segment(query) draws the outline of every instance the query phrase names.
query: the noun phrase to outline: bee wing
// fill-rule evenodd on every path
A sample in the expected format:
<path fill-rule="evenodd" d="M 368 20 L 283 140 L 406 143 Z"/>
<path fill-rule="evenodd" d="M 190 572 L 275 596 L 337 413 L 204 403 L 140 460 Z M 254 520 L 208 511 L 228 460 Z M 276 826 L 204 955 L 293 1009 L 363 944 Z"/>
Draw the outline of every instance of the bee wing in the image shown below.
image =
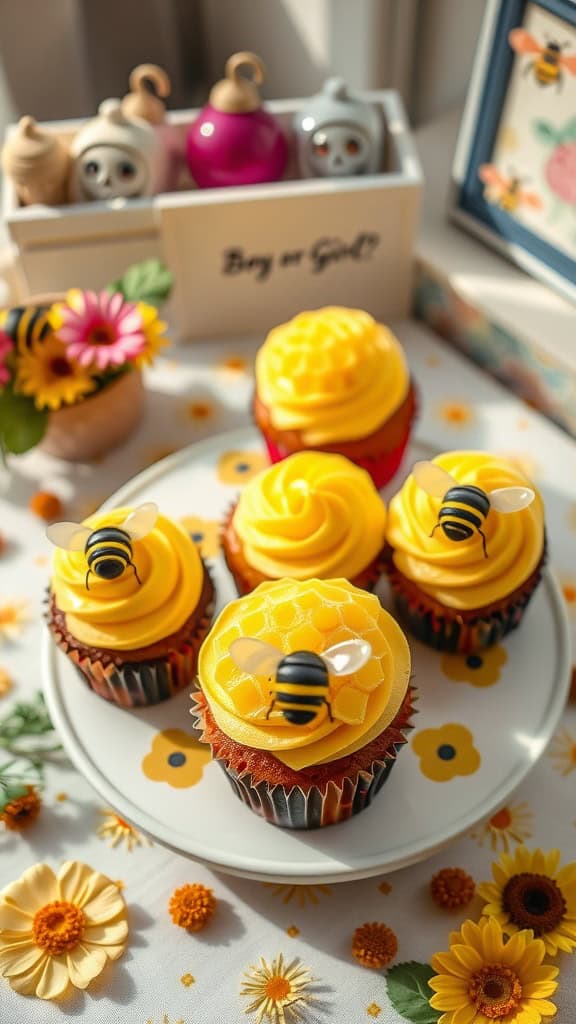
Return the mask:
<path fill-rule="evenodd" d="M 351 674 L 361 669 L 371 657 L 372 651 L 371 645 L 366 641 L 358 638 L 339 643 L 330 648 L 321 655 L 331 673 L 336 676 L 342 676 Z"/>
<path fill-rule="evenodd" d="M 66 550 L 75 551 L 82 550 L 92 530 L 82 524 L 70 522 L 62 522 L 52 524 L 46 528 L 46 536 L 55 546 Z"/>
<path fill-rule="evenodd" d="M 483 183 L 490 186 L 498 186 L 504 190 L 507 186 L 507 182 L 496 166 L 491 164 L 481 164 L 478 170 L 478 176 Z"/>
<path fill-rule="evenodd" d="M 284 656 L 283 652 L 271 645 L 257 639 L 244 637 L 235 639 L 230 645 L 229 653 L 233 660 L 240 669 L 252 675 L 274 675 L 278 665 Z"/>
<path fill-rule="evenodd" d="M 158 507 L 154 502 L 149 502 L 141 505 L 129 514 L 126 519 L 121 525 L 121 529 L 125 530 L 133 540 L 137 540 L 141 539 L 153 529 L 158 517 Z"/>
<path fill-rule="evenodd" d="M 576 74 L 576 54 L 569 54 L 571 55 L 562 56 L 560 59 L 560 63 L 562 67 L 572 74 Z"/>
<path fill-rule="evenodd" d="M 516 53 L 525 54 L 537 54 L 541 52 L 543 48 L 533 36 L 524 29 L 518 28 L 510 31 L 508 38 L 509 43 L 511 47 Z"/>
<path fill-rule="evenodd" d="M 529 506 L 535 497 L 535 492 L 530 488 L 518 486 L 495 489 L 488 494 L 489 499 L 493 508 L 502 513 L 510 513 L 519 511 Z"/>
<path fill-rule="evenodd" d="M 432 497 L 443 498 L 448 490 L 453 486 L 457 485 L 457 481 L 445 470 L 431 462 L 420 461 L 413 465 L 412 474 L 417 484 Z"/>

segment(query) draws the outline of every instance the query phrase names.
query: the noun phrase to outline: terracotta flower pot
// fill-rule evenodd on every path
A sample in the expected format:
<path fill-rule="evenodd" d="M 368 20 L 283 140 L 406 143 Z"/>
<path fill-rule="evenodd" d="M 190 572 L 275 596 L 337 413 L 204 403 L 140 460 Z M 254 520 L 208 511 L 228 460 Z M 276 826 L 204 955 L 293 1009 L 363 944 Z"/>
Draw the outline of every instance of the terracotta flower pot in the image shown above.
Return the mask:
<path fill-rule="evenodd" d="M 50 413 L 46 432 L 39 446 L 44 451 L 51 455 L 73 462 L 88 461 L 102 456 L 126 440 L 141 421 L 144 405 L 144 390 L 141 371 L 132 368 L 101 390 L 75 404 Z M 26 300 L 27 304 L 43 307 L 65 299 L 65 293 L 45 293 L 31 296 Z"/>
<path fill-rule="evenodd" d="M 94 395 L 87 397 L 77 404 L 65 407 L 50 413 L 46 432 L 39 448 L 47 453 L 69 461 L 78 462 L 87 461 L 101 456 L 121 444 L 132 432 L 140 422 L 144 405 L 144 390 L 141 372 L 134 369 L 125 373 Z"/>

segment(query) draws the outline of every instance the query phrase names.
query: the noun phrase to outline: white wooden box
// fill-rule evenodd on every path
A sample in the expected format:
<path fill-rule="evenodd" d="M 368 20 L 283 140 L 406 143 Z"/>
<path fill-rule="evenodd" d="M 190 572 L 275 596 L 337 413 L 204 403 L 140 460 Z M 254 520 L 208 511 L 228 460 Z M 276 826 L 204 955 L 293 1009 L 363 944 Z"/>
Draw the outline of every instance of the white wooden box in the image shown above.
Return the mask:
<path fill-rule="evenodd" d="M 198 190 L 191 188 L 140 200 L 101 202 L 58 207 L 20 207 L 10 181 L 4 184 L 3 213 L 8 233 L 15 246 L 25 289 L 29 294 L 63 290 L 71 286 L 99 288 L 121 274 L 134 261 L 155 257 L 165 260 L 176 278 L 170 313 L 181 339 L 263 332 L 302 309 L 337 303 L 364 308 L 386 321 L 407 316 L 412 298 L 413 248 L 422 180 L 420 166 L 400 98 L 395 91 L 365 92 L 363 96 L 381 107 L 388 131 L 383 173 L 355 178 L 299 180 L 289 176 L 281 182 L 235 188 Z M 168 130 L 183 147 L 184 134 L 198 111 L 171 112 Z M 300 100 L 281 100 L 267 105 L 289 127 Z M 83 121 L 52 122 L 44 126 L 66 138 L 77 132 Z"/>

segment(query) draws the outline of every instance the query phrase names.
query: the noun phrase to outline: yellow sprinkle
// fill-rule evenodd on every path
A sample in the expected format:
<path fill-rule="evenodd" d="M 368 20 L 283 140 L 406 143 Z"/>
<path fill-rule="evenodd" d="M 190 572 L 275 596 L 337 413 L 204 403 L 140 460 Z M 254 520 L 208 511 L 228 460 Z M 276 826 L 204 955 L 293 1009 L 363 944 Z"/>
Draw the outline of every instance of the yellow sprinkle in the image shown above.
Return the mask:
<path fill-rule="evenodd" d="M 67 793 L 62 791 L 56 794 L 56 800 L 60 802 L 64 802 L 68 800 L 68 795 Z"/>
<path fill-rule="evenodd" d="M 367 1008 L 367 1012 L 370 1016 L 375 1018 L 380 1015 L 381 1011 L 381 1007 L 375 1003 L 371 1003 Z"/>
<path fill-rule="evenodd" d="M 189 973 L 185 973 L 181 978 L 181 982 L 184 986 L 189 987 L 195 982 L 195 978 Z"/>
<path fill-rule="evenodd" d="M 294 924 L 286 929 L 287 935 L 291 937 L 295 937 L 300 934 L 300 930 L 301 929 L 297 928 Z"/>

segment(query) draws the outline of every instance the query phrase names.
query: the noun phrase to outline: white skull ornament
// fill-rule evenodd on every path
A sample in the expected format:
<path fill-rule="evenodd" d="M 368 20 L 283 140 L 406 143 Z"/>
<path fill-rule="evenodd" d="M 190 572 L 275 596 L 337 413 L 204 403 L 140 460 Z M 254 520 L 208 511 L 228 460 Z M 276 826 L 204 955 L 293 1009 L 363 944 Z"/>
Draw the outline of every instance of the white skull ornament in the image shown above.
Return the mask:
<path fill-rule="evenodd" d="M 158 174 L 161 163 L 160 143 L 157 133 L 145 120 L 127 119 L 122 112 L 120 101 L 111 99 L 103 102 L 99 108 L 98 116 L 87 124 L 74 139 L 71 150 L 74 162 L 71 185 L 71 198 L 75 201 L 107 200 L 151 195 L 158 191 Z"/>

